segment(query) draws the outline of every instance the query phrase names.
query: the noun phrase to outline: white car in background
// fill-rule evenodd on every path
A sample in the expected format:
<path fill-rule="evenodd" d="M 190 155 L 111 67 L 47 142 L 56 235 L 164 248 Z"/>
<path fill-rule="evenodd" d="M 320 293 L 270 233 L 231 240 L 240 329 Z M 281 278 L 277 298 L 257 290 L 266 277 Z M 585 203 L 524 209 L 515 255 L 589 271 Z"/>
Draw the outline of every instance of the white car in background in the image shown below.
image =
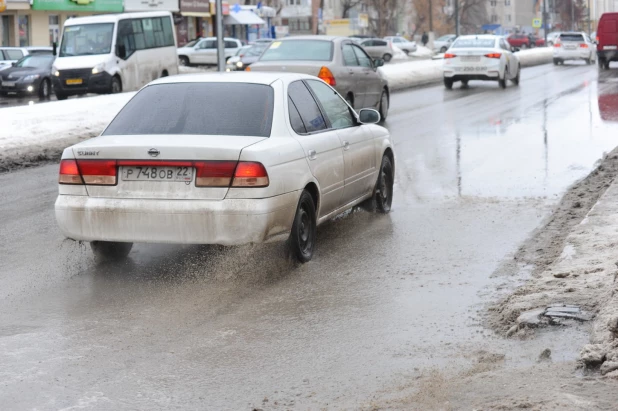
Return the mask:
<path fill-rule="evenodd" d="M 586 33 L 582 32 L 562 32 L 555 40 L 553 47 L 553 61 L 554 65 L 562 64 L 566 61 L 573 60 L 582 60 L 589 64 L 593 64 L 596 60 L 596 46 Z"/>
<path fill-rule="evenodd" d="M 15 63 L 25 56 L 33 54 L 52 54 L 53 50 L 52 47 L 0 47 L 0 70 L 2 70 L 11 67 L 13 63 Z"/>
<path fill-rule="evenodd" d="M 444 56 L 443 70 L 445 88 L 452 89 L 454 83 L 460 81 L 465 87 L 470 80 L 498 81 L 501 88 L 506 88 L 507 80 L 512 81 L 515 85 L 519 85 L 521 68 L 519 58 L 511 52 L 511 47 L 503 37 L 492 35 L 470 35 L 458 37 Z"/>
<path fill-rule="evenodd" d="M 394 46 L 402 50 L 406 55 L 416 52 L 418 48 L 416 42 L 408 40 L 406 38 L 399 36 L 388 36 L 383 38 L 384 40 L 392 42 Z"/>
<path fill-rule="evenodd" d="M 445 53 L 457 37 L 455 34 L 448 34 L 450 35 L 445 35 L 438 38 L 438 39 L 434 40 L 433 49 L 434 52 L 443 53 Z"/>
<path fill-rule="evenodd" d="M 59 195 L 55 204 L 56 219 L 65 237 L 90 242 L 95 255 L 104 258 L 123 258 L 130 252 L 133 242 L 230 245 L 288 240 L 293 255 L 302 263 L 313 257 L 318 225 L 361 203 L 382 213 L 390 212 L 393 193 L 395 159 L 389 130 L 377 125 L 381 115 L 374 109 L 361 109 L 357 114 L 335 90 L 315 76 L 281 72 L 261 73 L 240 73 L 190 75 L 161 78 L 144 87 L 125 105 L 100 136 L 64 149 L 59 174 Z"/>
<path fill-rule="evenodd" d="M 195 40 L 182 47 L 178 48 L 177 52 L 180 65 L 186 66 L 194 64 L 213 65 L 217 64 L 217 37 L 208 37 Z M 233 38 L 224 38 L 224 53 L 226 61 L 230 57 L 236 55 L 237 51 L 244 45 L 237 39 Z"/>

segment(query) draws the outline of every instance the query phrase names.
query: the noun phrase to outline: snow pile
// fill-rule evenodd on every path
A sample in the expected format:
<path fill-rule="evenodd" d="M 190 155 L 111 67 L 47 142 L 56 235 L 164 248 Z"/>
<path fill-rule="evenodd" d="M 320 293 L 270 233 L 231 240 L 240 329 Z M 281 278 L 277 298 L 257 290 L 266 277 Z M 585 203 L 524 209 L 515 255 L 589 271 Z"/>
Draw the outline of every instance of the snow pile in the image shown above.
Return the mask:
<path fill-rule="evenodd" d="M 394 45 L 392 45 L 392 48 L 394 52 L 393 59 L 394 60 L 407 60 L 408 58 L 408 56 L 401 49 Z"/>
<path fill-rule="evenodd" d="M 192 74 L 208 72 L 212 72 L 216 71 L 216 66 L 180 66 L 179 69 L 179 74 Z"/>
<path fill-rule="evenodd" d="M 522 67 L 528 67 L 542 64 L 546 64 L 552 62 L 553 56 L 553 52 L 552 48 L 546 47 L 541 47 L 539 48 L 530 49 L 521 51 L 514 53 L 520 58 L 520 63 Z"/>
<path fill-rule="evenodd" d="M 428 58 L 432 57 L 434 53 L 433 52 L 432 50 L 426 47 L 422 46 L 418 46 L 417 51 L 413 52 L 415 53 L 410 53 L 409 56 L 419 58 Z"/>
<path fill-rule="evenodd" d="M 428 60 L 423 60 L 399 64 L 383 66 L 380 70 L 388 80 L 391 90 L 398 90 L 435 82 L 442 79 L 442 61 Z"/>

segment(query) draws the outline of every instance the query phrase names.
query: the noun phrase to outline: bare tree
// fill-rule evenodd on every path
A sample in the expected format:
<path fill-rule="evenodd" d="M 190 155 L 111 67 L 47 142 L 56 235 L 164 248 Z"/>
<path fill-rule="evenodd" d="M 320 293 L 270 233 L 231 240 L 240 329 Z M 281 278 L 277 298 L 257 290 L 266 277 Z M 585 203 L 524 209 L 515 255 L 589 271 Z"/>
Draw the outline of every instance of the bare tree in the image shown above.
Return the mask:
<path fill-rule="evenodd" d="M 399 0 L 367 0 L 368 6 L 373 10 L 372 17 L 370 20 L 371 30 L 379 37 L 383 37 L 389 34 L 396 29 L 396 17 L 401 5 Z"/>
<path fill-rule="evenodd" d="M 364 2 L 362 1 L 364 0 L 342 0 L 341 3 L 342 8 L 341 17 L 342 18 L 344 19 L 349 17 L 349 12 L 354 8 Z"/>

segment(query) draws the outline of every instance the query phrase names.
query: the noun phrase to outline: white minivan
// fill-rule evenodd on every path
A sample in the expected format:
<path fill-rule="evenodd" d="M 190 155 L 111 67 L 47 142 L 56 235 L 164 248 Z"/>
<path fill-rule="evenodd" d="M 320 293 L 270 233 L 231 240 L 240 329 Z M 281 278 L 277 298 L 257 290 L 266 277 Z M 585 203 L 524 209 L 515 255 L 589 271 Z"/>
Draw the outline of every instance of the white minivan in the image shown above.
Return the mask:
<path fill-rule="evenodd" d="M 176 38 L 171 12 L 145 12 L 72 18 L 66 21 L 58 50 L 58 54 L 52 69 L 54 91 L 58 99 L 62 100 L 72 95 L 91 93 L 114 93 L 139 89 L 155 79 L 178 73 L 178 60 L 176 50 Z"/>

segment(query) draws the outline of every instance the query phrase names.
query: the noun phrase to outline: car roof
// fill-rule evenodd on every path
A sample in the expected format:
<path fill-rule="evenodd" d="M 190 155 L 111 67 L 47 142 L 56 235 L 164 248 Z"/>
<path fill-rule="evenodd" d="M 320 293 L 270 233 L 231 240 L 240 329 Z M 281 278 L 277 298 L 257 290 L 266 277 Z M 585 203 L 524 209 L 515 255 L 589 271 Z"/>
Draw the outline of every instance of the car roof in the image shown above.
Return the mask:
<path fill-rule="evenodd" d="M 123 19 L 138 18 L 160 17 L 171 16 L 171 12 L 155 12 L 149 11 L 147 12 L 124 13 L 120 14 L 103 14 L 92 16 L 84 16 L 72 17 L 66 20 L 64 24 L 66 26 L 85 24 L 102 23 L 113 23 Z"/>
<path fill-rule="evenodd" d="M 270 85 L 278 80 L 282 80 L 289 83 L 296 80 L 305 79 L 315 79 L 316 77 L 309 75 L 297 73 L 267 72 L 248 72 L 243 71 L 239 72 L 224 72 L 212 73 L 190 74 L 179 75 L 175 76 L 163 77 L 153 81 L 149 84 L 197 83 L 208 83 L 212 82 L 223 83 L 229 82 L 234 83 L 246 83 Z"/>
<path fill-rule="evenodd" d="M 499 39 L 500 37 L 496 35 L 486 34 L 480 34 L 476 35 L 463 35 L 458 37 L 458 41 L 460 39 L 474 39 L 478 38 L 483 39 Z"/>
<path fill-rule="evenodd" d="M 283 41 L 304 40 L 315 40 L 334 41 L 340 39 L 350 39 L 347 37 L 338 36 L 320 35 L 302 35 L 298 36 L 293 36 L 280 39 L 277 39 L 277 41 Z"/>

